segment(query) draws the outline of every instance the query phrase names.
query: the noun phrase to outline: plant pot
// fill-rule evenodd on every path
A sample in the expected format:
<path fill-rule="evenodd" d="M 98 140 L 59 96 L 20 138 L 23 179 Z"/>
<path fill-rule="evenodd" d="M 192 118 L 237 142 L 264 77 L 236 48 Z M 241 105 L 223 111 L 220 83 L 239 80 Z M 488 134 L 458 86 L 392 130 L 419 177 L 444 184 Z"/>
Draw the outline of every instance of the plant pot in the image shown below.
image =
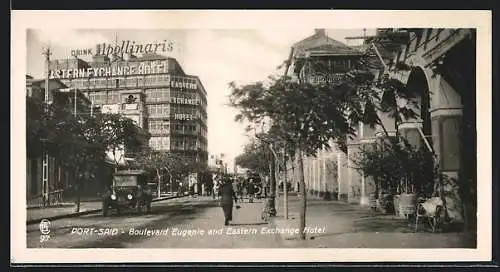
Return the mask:
<path fill-rule="evenodd" d="M 377 195 L 375 193 L 371 193 L 369 196 L 369 203 L 370 209 L 375 210 L 376 210 L 378 205 L 377 204 Z"/>
<path fill-rule="evenodd" d="M 341 193 L 339 199 L 340 201 L 347 202 L 348 200 L 348 195 L 344 193 Z"/>
<path fill-rule="evenodd" d="M 387 214 L 390 212 L 391 212 L 393 204 L 392 201 L 392 195 L 387 193 L 381 193 L 379 196 L 377 208 L 381 211 L 382 214 Z"/>
<path fill-rule="evenodd" d="M 400 195 L 394 195 L 393 199 L 393 203 L 395 208 L 394 211 L 396 216 L 399 217 L 400 215 L 400 208 L 399 210 L 400 202 Z"/>
<path fill-rule="evenodd" d="M 415 194 L 409 194 L 403 193 L 399 195 L 399 201 L 398 205 L 395 205 L 395 208 L 398 210 L 397 215 L 398 213 L 400 217 L 406 217 L 414 213 L 416 208 L 417 200 L 417 195 Z"/>
<path fill-rule="evenodd" d="M 323 197 L 324 200 L 332 200 L 332 195 L 331 193 L 327 191 L 328 192 L 324 192 Z"/>

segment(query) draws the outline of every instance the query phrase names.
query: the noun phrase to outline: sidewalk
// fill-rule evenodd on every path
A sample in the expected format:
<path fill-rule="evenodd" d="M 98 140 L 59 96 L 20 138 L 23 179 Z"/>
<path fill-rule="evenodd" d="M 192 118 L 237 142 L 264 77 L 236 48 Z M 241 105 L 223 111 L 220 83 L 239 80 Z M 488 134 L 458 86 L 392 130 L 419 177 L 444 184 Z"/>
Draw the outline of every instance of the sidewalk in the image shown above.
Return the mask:
<path fill-rule="evenodd" d="M 63 206 L 51 207 L 31 208 L 27 209 L 27 221 L 38 220 L 45 218 L 50 218 L 64 215 L 75 214 L 75 205 L 65 205 Z M 80 212 L 88 212 L 88 211 L 101 209 L 102 205 L 102 202 L 94 201 L 92 202 L 81 202 L 80 207 Z"/>
<path fill-rule="evenodd" d="M 27 217 L 26 219 L 28 223 L 39 221 L 45 219 L 71 217 L 100 211 L 102 207 L 102 201 L 87 201 L 80 203 L 80 208 L 79 213 L 75 212 L 75 205 L 68 204 L 63 206 L 45 207 L 27 208 Z M 162 197 L 158 199 L 153 199 L 153 202 L 164 200 L 172 198 L 179 198 L 175 197 L 167 196 L 169 197 Z"/>
<path fill-rule="evenodd" d="M 299 240 L 298 234 L 282 234 L 282 238 L 289 244 L 297 247 L 316 248 L 427 248 L 475 248 L 475 239 L 460 232 L 434 233 L 423 231 L 421 227 L 417 234 L 414 230 L 415 225 L 405 220 L 389 215 L 371 215 L 367 207 L 336 201 L 327 201 L 309 197 L 307 201 L 306 222 L 306 229 L 310 231 L 306 236 L 306 240 Z M 299 213 L 300 201 L 297 196 L 289 196 L 289 219 L 285 221 L 283 211 L 283 197 L 279 198 L 278 213 L 277 217 L 273 218 L 271 224 L 278 228 L 299 228 Z"/>
<path fill-rule="evenodd" d="M 261 231 L 269 228 L 269 224 L 261 219 L 261 213 L 264 206 L 264 200 L 255 200 L 252 204 L 247 201 L 236 203 L 242 208 L 233 210 L 233 219 L 228 226 L 224 226 L 224 217 L 223 212 L 217 200 L 207 199 L 211 204 L 204 207 L 200 207 L 185 206 L 183 212 L 174 217 L 170 218 L 164 222 L 160 222 L 156 225 L 152 225 L 144 226 L 149 229 L 158 228 L 169 229 L 169 235 L 152 236 L 135 242 L 131 241 L 125 244 L 125 247 L 144 248 L 221 248 L 225 249 L 234 248 L 280 248 L 284 246 L 281 237 L 273 233 Z M 180 234 L 187 232 L 185 236 Z M 196 255 L 192 257 L 196 260 Z"/>

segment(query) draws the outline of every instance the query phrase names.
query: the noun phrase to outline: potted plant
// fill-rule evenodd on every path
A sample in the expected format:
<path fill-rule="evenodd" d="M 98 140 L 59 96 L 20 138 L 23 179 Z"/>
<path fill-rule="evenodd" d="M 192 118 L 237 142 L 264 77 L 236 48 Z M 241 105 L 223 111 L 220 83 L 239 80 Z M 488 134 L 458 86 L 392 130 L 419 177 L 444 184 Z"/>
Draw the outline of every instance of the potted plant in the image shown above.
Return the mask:
<path fill-rule="evenodd" d="M 375 196 L 378 201 L 378 208 L 383 212 L 387 213 L 393 210 L 397 216 L 405 217 L 412 213 L 417 201 L 417 192 L 421 192 L 425 193 L 433 182 L 434 172 L 434 162 L 431 153 L 422 148 L 417 148 L 410 145 L 403 139 L 400 144 L 392 144 L 388 141 L 383 141 L 374 148 L 362 148 L 361 151 L 354 160 L 354 167 L 365 175 L 373 177 L 376 182 Z"/>

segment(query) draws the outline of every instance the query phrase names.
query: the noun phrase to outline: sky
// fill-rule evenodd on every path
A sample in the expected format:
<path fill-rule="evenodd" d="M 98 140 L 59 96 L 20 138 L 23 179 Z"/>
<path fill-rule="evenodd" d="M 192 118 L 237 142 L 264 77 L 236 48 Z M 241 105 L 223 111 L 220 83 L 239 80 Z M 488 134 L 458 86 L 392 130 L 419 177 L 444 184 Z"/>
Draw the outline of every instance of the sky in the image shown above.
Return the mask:
<path fill-rule="evenodd" d="M 112 43 L 116 40 L 129 40 L 144 44 L 165 41 L 172 41 L 174 45 L 174 51 L 163 55 L 176 58 L 187 74 L 195 75 L 199 77 L 207 92 L 208 136 L 208 150 L 210 154 L 218 154 L 223 153 L 229 169 L 233 169 L 234 158 L 239 155 L 248 139 L 244 129 L 246 125 L 234 122 L 237 111 L 228 106 L 229 82 L 234 81 L 239 84 L 246 84 L 266 80 L 268 76 L 283 73 L 277 68 L 289 56 L 291 45 L 313 34 L 315 29 L 282 29 L 214 30 L 206 29 L 124 30 L 80 29 L 71 30 L 61 29 L 49 31 L 30 29 L 27 34 L 27 74 L 38 78 L 43 76 L 44 70 L 44 57 L 42 53 L 43 49 L 50 45 L 52 52 L 51 59 L 60 59 L 71 58 L 71 49 L 95 48 L 96 44 L 105 42 Z M 346 43 L 345 36 L 359 36 L 363 34 L 363 29 L 327 29 L 328 36 L 339 41 Z M 374 30 L 367 30 L 366 35 L 373 34 Z M 87 57 L 80 57 L 85 60 L 91 60 Z"/>

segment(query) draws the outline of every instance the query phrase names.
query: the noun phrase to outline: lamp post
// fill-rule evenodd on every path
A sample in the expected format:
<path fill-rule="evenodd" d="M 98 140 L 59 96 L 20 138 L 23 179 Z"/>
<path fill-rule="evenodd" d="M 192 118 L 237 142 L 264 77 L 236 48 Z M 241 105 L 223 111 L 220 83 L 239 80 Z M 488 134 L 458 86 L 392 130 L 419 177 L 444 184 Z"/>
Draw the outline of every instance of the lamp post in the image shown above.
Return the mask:
<path fill-rule="evenodd" d="M 43 206 L 50 204 L 49 193 L 50 188 L 49 185 L 49 157 L 47 147 L 47 139 L 42 139 L 43 156 L 42 160 L 42 190 Z M 50 56 L 52 53 L 49 46 L 46 50 L 44 50 L 42 54 L 45 55 L 46 66 L 45 85 L 44 101 L 45 105 L 45 111 L 46 117 L 48 117 L 50 100 L 49 93 L 49 76 Z"/>
<path fill-rule="evenodd" d="M 271 152 L 271 161 L 269 169 L 270 181 L 270 190 L 271 190 L 269 199 L 267 200 L 266 207 L 267 212 L 269 216 L 276 216 L 276 204 L 275 202 L 278 191 L 276 187 L 277 186 L 276 177 L 276 164 L 277 158 L 276 153 L 275 153 L 271 142 L 261 137 L 260 137 L 256 134 L 255 136 L 267 145 L 268 148 Z M 264 132 L 264 128 L 265 122 L 262 122 L 261 127 L 262 134 Z"/>
<path fill-rule="evenodd" d="M 284 217 L 286 221 L 288 218 L 288 188 L 287 171 L 287 167 L 286 163 L 287 163 L 286 157 L 286 153 L 284 149 L 281 149 L 280 151 L 282 155 L 283 163 L 283 192 L 284 212 Z"/>

